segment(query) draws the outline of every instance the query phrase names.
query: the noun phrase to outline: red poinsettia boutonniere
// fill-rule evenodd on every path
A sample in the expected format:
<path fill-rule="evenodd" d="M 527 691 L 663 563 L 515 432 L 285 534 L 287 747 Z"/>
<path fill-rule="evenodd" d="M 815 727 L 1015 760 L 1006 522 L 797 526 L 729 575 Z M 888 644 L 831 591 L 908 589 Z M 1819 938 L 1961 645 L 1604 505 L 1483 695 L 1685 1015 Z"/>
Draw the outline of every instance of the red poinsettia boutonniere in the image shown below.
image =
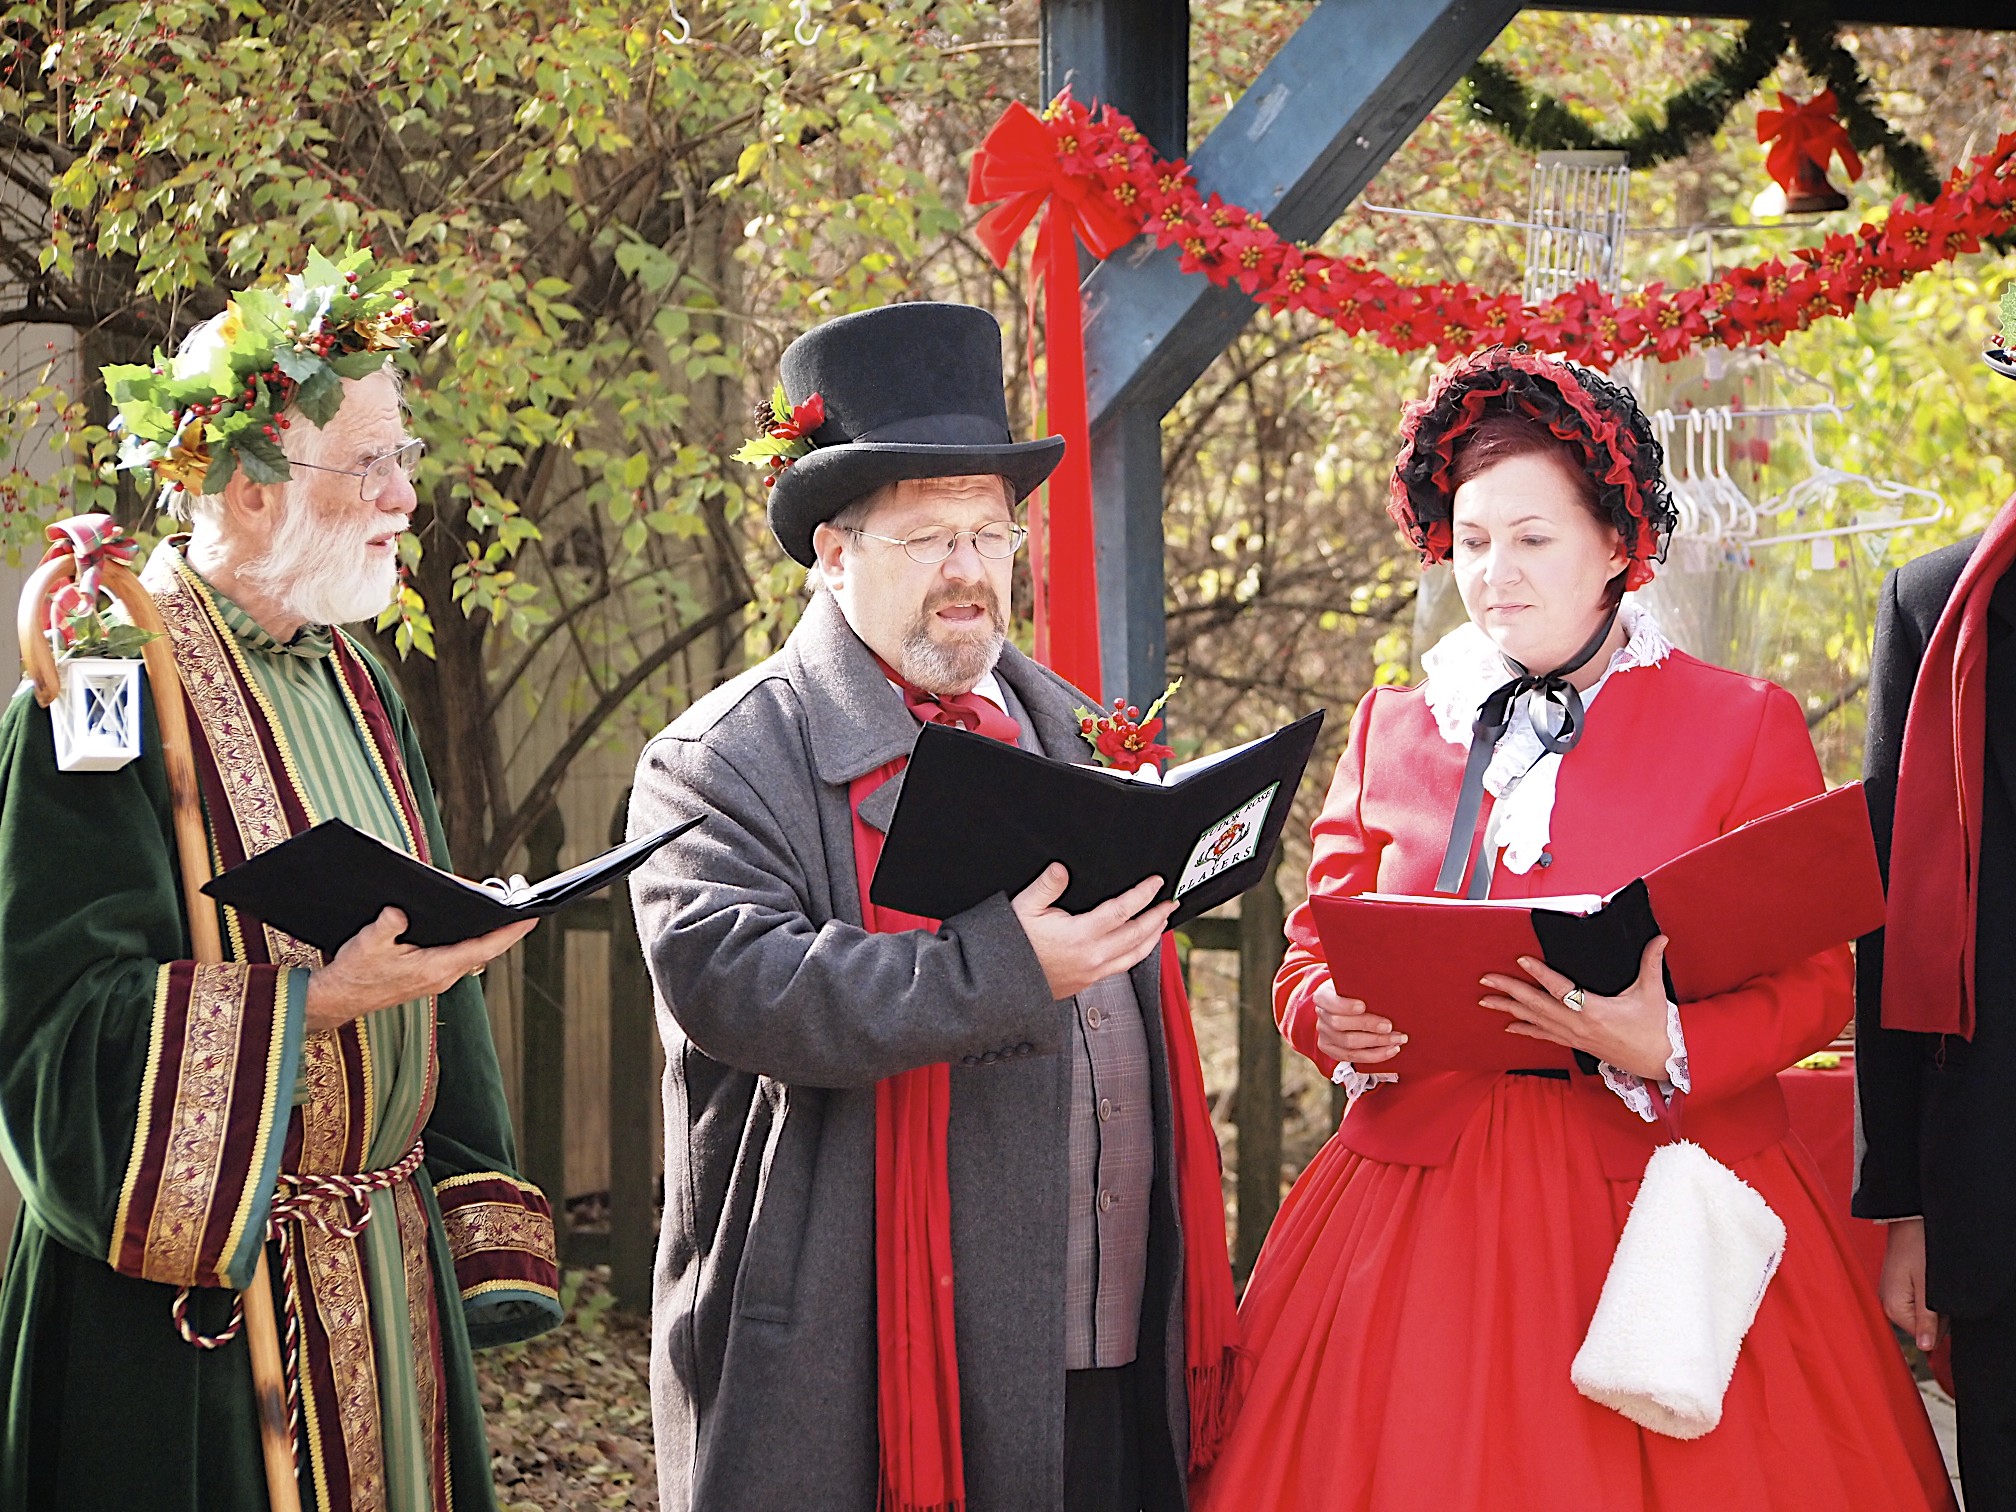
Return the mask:
<path fill-rule="evenodd" d="M 781 383 L 776 386 L 772 397 L 755 406 L 755 419 L 763 434 L 744 443 L 733 455 L 734 461 L 767 466 L 770 470 L 763 480 L 766 487 L 774 486 L 777 474 L 814 449 L 810 434 L 825 422 L 825 406 L 822 396 L 815 392 L 793 407 Z"/>
<path fill-rule="evenodd" d="M 1144 766 L 1157 767 L 1174 754 L 1172 749 L 1155 741 L 1163 726 L 1161 711 L 1182 682 L 1180 678 L 1166 688 L 1143 715 L 1139 707 L 1127 705 L 1124 699 L 1116 699 L 1111 714 L 1097 715 L 1081 706 L 1074 711 L 1078 718 L 1081 736 L 1092 746 L 1096 764 L 1127 773 L 1136 773 Z"/>

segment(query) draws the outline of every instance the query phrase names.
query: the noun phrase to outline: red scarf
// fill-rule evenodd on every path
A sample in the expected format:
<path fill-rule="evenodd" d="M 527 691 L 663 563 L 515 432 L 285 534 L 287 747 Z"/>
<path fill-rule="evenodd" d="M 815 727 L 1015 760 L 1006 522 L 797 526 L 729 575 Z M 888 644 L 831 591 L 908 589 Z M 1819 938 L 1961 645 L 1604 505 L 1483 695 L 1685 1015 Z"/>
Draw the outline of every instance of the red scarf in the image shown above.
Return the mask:
<path fill-rule="evenodd" d="M 1975 1024 L 1974 982 L 1986 714 L 1986 616 L 1995 587 L 2016 558 L 2016 509 L 2006 503 L 1988 528 L 1961 574 L 1926 646 L 1905 724 L 1891 845 L 1881 1017 L 1884 1028 L 1972 1037 Z"/>
<path fill-rule="evenodd" d="M 888 1078 L 877 1085 L 877 1275 L 881 1512 L 959 1512 L 966 1506 L 954 1322 L 948 1152 L 949 1066 L 936 1063 Z M 1192 1470 L 1208 1465 L 1231 1421 L 1236 1313 L 1224 1231 L 1219 1152 L 1204 1093 L 1200 1062 L 1172 936 L 1162 941 L 1161 1005 L 1173 1105 L 1179 1212 L 1184 1240 L 1184 1308 Z M 864 928 L 873 933 L 938 928 L 938 922 L 877 907 L 868 896 L 884 836 L 860 818 L 860 803 L 906 765 L 900 758 L 854 780 L 850 787 L 856 869 Z M 975 693 L 937 698 L 893 676 L 911 713 L 924 722 L 954 723 L 1012 742 L 1020 729 L 1006 713 Z"/>

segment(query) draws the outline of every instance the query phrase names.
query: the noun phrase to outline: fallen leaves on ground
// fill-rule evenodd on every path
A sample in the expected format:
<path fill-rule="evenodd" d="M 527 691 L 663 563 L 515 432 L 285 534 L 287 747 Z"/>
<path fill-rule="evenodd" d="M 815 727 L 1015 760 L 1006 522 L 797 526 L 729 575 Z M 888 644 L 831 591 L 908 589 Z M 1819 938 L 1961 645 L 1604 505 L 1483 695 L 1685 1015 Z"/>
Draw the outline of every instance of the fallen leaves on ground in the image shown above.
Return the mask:
<path fill-rule="evenodd" d="M 566 1322 L 536 1340 L 477 1353 L 476 1362 L 500 1512 L 610 1512 L 614 1509 L 657 1509 L 658 1500 L 648 1385 L 649 1322 L 641 1317 L 612 1310 L 606 1268 L 567 1272 L 562 1293 Z"/>

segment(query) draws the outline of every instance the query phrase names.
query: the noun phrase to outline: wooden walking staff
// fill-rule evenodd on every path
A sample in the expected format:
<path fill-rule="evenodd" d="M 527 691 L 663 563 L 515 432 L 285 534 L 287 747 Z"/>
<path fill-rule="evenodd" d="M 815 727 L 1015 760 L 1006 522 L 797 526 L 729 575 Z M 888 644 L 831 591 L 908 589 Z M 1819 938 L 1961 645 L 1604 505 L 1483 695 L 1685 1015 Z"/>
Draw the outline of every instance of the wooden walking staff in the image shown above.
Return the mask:
<path fill-rule="evenodd" d="M 211 878 L 210 855 L 181 680 L 159 610 L 138 577 L 119 561 L 100 558 L 101 581 L 136 627 L 153 635 L 141 652 L 154 703 L 171 794 L 179 867 L 194 959 L 201 964 L 222 963 L 224 956 L 216 904 L 200 890 Z M 241 1295 L 246 1337 L 249 1345 L 271 1512 L 301 1512 L 293 1437 L 288 1418 L 286 1388 L 265 1248 L 262 1243 L 251 1283 Z M 60 693 L 60 675 L 47 631 L 50 595 L 77 576 L 77 558 L 65 551 L 48 558 L 27 581 L 18 606 L 17 626 L 24 670 L 41 705 L 48 708 Z"/>

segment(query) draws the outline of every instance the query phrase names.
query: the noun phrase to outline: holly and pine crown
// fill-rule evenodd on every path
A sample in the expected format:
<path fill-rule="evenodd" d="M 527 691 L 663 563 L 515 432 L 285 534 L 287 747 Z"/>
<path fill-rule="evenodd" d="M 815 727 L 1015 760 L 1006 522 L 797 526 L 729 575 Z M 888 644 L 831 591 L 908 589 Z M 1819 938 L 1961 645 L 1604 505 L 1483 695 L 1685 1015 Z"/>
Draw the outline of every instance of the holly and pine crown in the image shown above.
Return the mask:
<path fill-rule="evenodd" d="M 303 272 L 288 275 L 283 289 L 246 288 L 227 302 L 215 340 L 202 350 L 170 357 L 156 349 L 151 365 L 115 364 L 102 369 L 121 439 L 116 465 L 123 470 L 150 469 L 160 484 L 198 495 L 219 494 L 240 465 L 253 483 L 283 482 L 291 476 L 281 437 L 289 407 L 318 427 L 330 423 L 343 403 L 342 379 L 366 377 L 382 367 L 388 355 L 425 338 L 432 326 L 417 316 L 395 268 L 378 269 L 371 252 L 359 248 L 334 259 L 311 249 Z"/>

